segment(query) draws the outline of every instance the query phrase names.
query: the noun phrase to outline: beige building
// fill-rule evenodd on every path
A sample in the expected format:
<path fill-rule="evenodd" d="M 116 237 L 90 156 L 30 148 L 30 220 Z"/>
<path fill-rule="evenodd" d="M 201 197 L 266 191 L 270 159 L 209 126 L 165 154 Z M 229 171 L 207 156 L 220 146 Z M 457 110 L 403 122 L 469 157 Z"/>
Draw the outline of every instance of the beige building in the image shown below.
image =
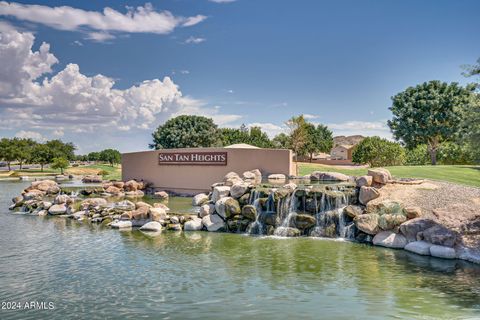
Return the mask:
<path fill-rule="evenodd" d="M 351 160 L 352 158 L 352 154 L 354 146 L 355 145 L 339 145 L 332 148 L 330 156 L 331 155 L 331 160 Z"/>
<path fill-rule="evenodd" d="M 213 183 L 221 181 L 226 173 L 233 171 L 240 175 L 247 170 L 259 169 L 264 176 L 275 173 L 285 174 L 287 176 L 296 174 L 291 151 L 282 149 L 263 149 L 245 145 L 235 145 L 223 148 L 197 148 L 171 149 L 126 153 L 122 154 L 122 176 L 124 180 L 135 179 L 153 183 L 154 188 L 182 194 L 193 194 L 204 191 L 209 191 Z"/>

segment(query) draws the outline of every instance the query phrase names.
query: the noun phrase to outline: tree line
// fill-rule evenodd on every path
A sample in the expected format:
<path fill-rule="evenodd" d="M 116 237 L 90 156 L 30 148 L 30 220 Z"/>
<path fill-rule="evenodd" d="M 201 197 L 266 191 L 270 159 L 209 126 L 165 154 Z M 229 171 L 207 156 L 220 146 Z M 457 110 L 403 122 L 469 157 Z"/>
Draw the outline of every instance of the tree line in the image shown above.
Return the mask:
<path fill-rule="evenodd" d="M 112 165 L 120 163 L 121 159 L 121 155 L 119 151 L 114 149 L 106 149 L 99 152 L 93 152 L 86 155 L 75 155 L 76 146 L 70 142 L 64 142 L 58 139 L 50 140 L 43 143 L 40 143 L 28 138 L 2 138 L 0 141 L 0 160 L 4 161 L 10 172 L 12 162 L 17 162 L 21 171 L 25 164 L 39 164 L 43 173 L 45 165 L 49 165 L 54 169 L 60 169 L 63 174 L 63 169 L 68 167 L 70 161 L 101 161 L 106 162 Z"/>
<path fill-rule="evenodd" d="M 318 124 L 316 125 L 307 121 L 303 115 L 293 117 L 285 123 L 289 130 L 288 134 L 281 133 L 270 139 L 267 134 L 258 127 L 254 126 L 250 128 L 243 124 L 238 128 L 220 128 L 214 123 L 213 119 L 202 116 L 186 115 L 182 115 L 168 120 L 164 124 L 159 126 L 152 134 L 153 142 L 148 146 L 152 149 L 188 148 L 207 147 L 222 147 L 234 144 L 248 144 L 262 148 L 271 148 L 292 149 L 296 157 L 303 156 L 312 159 L 313 155 L 319 152 L 329 152 L 333 146 L 333 135 L 326 125 Z"/>

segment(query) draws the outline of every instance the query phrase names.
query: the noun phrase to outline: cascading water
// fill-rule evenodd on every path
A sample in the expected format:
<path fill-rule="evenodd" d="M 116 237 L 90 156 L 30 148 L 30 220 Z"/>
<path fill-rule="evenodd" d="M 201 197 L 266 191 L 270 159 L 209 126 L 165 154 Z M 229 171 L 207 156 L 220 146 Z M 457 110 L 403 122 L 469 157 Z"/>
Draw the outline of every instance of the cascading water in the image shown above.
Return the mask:
<path fill-rule="evenodd" d="M 279 212 L 277 211 L 282 220 L 280 226 L 275 229 L 274 235 L 279 236 L 286 236 L 289 228 L 292 224 L 292 220 L 296 213 L 298 206 L 298 199 L 296 196 L 296 190 L 294 190 L 292 194 L 283 199 L 284 201 L 283 205 L 280 208 L 283 210 Z"/>
<path fill-rule="evenodd" d="M 266 229 L 260 219 L 263 209 L 262 211 L 262 206 L 260 202 L 260 192 L 256 190 L 253 190 L 250 195 L 249 200 L 249 204 L 254 206 L 257 212 L 256 219 L 247 229 L 247 233 L 250 234 L 264 234 L 265 229 Z"/>

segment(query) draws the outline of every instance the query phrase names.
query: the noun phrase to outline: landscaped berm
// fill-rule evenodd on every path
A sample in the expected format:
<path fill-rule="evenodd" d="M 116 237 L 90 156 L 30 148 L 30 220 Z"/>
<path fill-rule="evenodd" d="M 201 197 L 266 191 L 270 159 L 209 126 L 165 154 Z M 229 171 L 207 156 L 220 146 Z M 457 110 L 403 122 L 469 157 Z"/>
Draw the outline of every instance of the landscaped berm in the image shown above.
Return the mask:
<path fill-rule="evenodd" d="M 158 234 L 163 230 L 224 232 L 281 237 L 311 237 L 338 238 L 395 249 L 402 249 L 416 254 L 446 259 L 461 259 L 480 264 L 480 189 L 448 183 L 420 179 L 396 178 L 386 169 L 368 169 L 367 175 L 355 177 L 336 172 L 324 172 L 316 171 L 306 176 L 289 179 L 281 174 L 273 174 L 263 178 L 259 169 L 244 172 L 240 175 L 234 172 L 227 173 L 223 180 L 212 185 L 211 192 L 197 194 L 192 199 L 195 214 L 181 214 L 170 210 L 168 206 L 170 195 L 163 191 L 156 191 L 149 182 L 126 181 L 109 181 L 93 187 L 81 187 L 74 190 L 62 186 L 51 180 L 34 181 L 21 195 L 14 198 L 10 209 L 27 214 L 42 216 L 51 215 L 92 223 L 98 223 L 107 227 L 124 230 L 138 227 L 143 232 Z M 101 177 L 85 177 L 84 183 L 102 183 Z"/>

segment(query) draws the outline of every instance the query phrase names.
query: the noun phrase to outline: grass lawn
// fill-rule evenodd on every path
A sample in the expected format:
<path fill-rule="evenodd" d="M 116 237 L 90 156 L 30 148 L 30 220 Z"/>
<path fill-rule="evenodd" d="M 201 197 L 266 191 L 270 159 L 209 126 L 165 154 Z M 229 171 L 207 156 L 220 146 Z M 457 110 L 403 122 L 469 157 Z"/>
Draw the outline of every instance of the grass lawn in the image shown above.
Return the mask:
<path fill-rule="evenodd" d="M 113 167 L 109 165 L 101 164 L 93 165 L 74 167 L 70 167 L 64 171 L 65 174 L 84 175 L 94 175 L 98 174 L 102 171 L 108 172 L 108 174 L 103 176 L 104 179 L 109 180 L 121 180 L 121 166 L 119 165 Z M 45 168 L 43 172 L 38 168 L 34 168 L 36 169 L 31 169 L 11 171 L 4 171 L 0 172 L 0 178 L 9 178 L 23 176 L 54 176 L 60 174 L 60 170 L 54 170 L 49 168 Z"/>
<path fill-rule="evenodd" d="M 385 167 L 391 171 L 393 176 L 407 178 L 422 178 L 445 181 L 471 186 L 480 187 L 480 166 L 464 165 L 439 165 L 435 166 L 399 166 Z M 333 171 L 356 176 L 367 174 L 367 168 L 345 168 L 318 164 L 304 163 L 299 163 L 298 166 L 300 175 L 307 175 L 314 171 Z"/>

